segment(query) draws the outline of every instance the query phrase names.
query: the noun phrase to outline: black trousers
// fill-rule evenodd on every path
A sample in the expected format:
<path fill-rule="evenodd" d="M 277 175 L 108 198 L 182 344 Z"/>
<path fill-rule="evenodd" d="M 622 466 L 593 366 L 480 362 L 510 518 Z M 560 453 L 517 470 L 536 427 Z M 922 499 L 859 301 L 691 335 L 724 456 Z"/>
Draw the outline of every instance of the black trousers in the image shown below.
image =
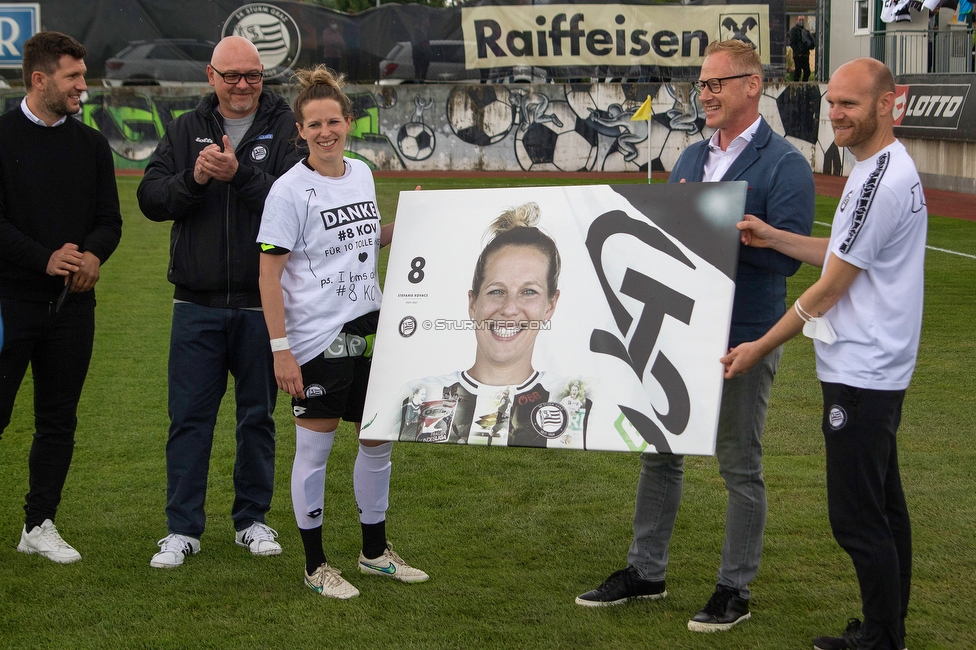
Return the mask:
<path fill-rule="evenodd" d="M 809 59 L 809 51 L 801 55 L 797 55 L 794 51 L 794 81 L 807 81 L 811 74 Z"/>
<path fill-rule="evenodd" d="M 69 299 L 56 311 L 54 302 L 40 302 L 0 299 L 0 311 L 4 324 L 4 339 L 0 357 L 0 435 L 10 423 L 14 402 L 29 363 L 32 371 L 34 387 L 34 414 L 35 430 L 29 458 L 29 491 L 26 496 L 25 525 L 28 531 L 46 519 L 54 520 L 73 453 L 74 435 L 77 423 L 77 408 L 91 358 L 94 334 L 94 299 Z"/>
<path fill-rule="evenodd" d="M 870 390 L 823 382 L 822 387 L 824 403 L 823 432 L 825 436 L 828 508 L 830 523 L 836 541 L 851 557 L 858 577 L 864 619 L 862 648 L 900 650 L 904 648 L 905 622 L 909 600 L 912 558 L 910 521 L 899 473 L 896 438 L 905 391 Z"/>

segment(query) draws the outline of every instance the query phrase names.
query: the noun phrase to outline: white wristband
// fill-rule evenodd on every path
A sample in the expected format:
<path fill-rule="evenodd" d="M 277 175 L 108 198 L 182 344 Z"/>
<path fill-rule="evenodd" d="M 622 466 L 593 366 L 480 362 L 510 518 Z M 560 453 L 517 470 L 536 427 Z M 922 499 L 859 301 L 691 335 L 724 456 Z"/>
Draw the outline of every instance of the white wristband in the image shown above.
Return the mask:
<path fill-rule="evenodd" d="M 290 345 L 287 337 L 281 337 L 281 338 L 270 339 L 271 352 L 275 352 L 282 351 L 290 349 Z"/>

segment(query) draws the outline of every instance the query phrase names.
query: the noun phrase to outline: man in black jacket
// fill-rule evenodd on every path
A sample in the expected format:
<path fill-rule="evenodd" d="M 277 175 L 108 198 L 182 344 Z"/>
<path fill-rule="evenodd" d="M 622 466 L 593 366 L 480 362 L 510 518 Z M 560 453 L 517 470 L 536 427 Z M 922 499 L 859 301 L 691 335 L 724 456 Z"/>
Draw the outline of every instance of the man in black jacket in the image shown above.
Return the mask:
<path fill-rule="evenodd" d="M 296 119 L 284 100 L 262 88 L 263 68 L 256 47 L 244 37 L 229 36 L 216 45 L 207 73 L 215 92 L 203 98 L 197 108 L 173 121 L 149 162 L 137 194 L 143 213 L 153 221 L 173 221 L 168 279 L 176 286 L 168 371 L 170 427 L 167 445 L 167 519 L 169 535 L 159 542 L 160 550 L 150 562 L 154 568 L 172 568 L 181 565 L 185 556 L 198 552 L 205 523 L 204 503 L 215 422 L 229 372 L 235 378 L 237 455 L 234 470 L 235 499 L 232 509 L 237 544 L 248 548 L 253 555 L 276 555 L 282 552 L 274 531 L 264 523 L 272 498 L 275 447 L 273 413 L 277 392 L 268 335 L 261 308 L 258 285 L 259 249 L 256 239 L 266 196 L 275 180 L 298 161 Z"/>
<path fill-rule="evenodd" d="M 33 375 L 35 431 L 29 457 L 29 489 L 25 505 L 26 517 L 18 551 L 42 556 L 57 563 L 77 562 L 82 556 L 62 539 L 53 523 L 73 454 L 77 409 L 93 350 L 95 301 L 94 288 L 100 276 L 100 268 L 119 244 L 122 225 L 111 150 L 105 137 L 71 116 L 81 112 L 81 96 L 85 89 L 85 48 L 74 38 L 57 32 L 40 32 L 24 43 L 23 73 L 27 94 L 21 104 L 0 117 L 0 283 L 0 307 L 7 330 L 0 355 L 0 434 L 9 423 L 17 393 L 29 363 Z"/>
<path fill-rule="evenodd" d="M 788 43 L 792 49 L 794 65 L 794 81 L 807 81 L 811 74 L 809 58 L 810 52 L 817 46 L 813 35 L 805 29 L 805 16 L 799 16 L 794 27 L 788 32 Z"/>

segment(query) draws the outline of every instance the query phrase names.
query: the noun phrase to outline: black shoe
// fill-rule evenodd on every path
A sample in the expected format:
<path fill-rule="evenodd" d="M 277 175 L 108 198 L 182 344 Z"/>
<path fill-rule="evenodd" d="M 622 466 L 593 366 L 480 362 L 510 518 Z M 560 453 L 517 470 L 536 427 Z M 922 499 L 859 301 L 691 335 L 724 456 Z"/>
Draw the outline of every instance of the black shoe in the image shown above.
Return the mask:
<path fill-rule="evenodd" d="M 600 586 L 577 597 L 574 602 L 578 605 L 593 607 L 615 605 L 638 599 L 650 599 L 654 600 L 664 598 L 667 594 L 664 581 L 651 581 L 641 578 L 637 569 L 631 566 L 611 574 Z"/>
<path fill-rule="evenodd" d="M 857 650 L 860 646 L 861 636 L 861 620 L 854 618 L 850 618 L 844 632 L 839 637 L 823 636 L 816 637 L 813 641 L 813 646 L 815 650 Z"/>
<path fill-rule="evenodd" d="M 703 609 L 698 612 L 688 623 L 688 630 L 699 632 L 713 632 L 729 630 L 738 623 L 751 617 L 749 610 L 748 600 L 740 597 L 735 589 L 719 584 Z"/>

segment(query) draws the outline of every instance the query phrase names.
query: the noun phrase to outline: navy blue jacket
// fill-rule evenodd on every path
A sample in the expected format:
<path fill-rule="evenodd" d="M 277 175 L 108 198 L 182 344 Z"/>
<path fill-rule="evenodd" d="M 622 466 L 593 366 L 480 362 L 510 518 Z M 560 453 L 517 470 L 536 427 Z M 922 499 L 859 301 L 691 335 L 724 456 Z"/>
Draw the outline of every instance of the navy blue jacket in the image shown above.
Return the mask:
<path fill-rule="evenodd" d="M 746 180 L 748 185 L 745 213 L 754 215 L 779 229 L 810 236 L 814 219 L 815 187 L 810 163 L 783 137 L 773 132 L 763 118 L 755 136 L 733 163 L 721 181 Z M 729 345 L 733 347 L 743 342 L 756 340 L 766 333 L 785 313 L 786 279 L 798 270 L 801 262 L 769 249 L 752 248 L 740 245 Z M 701 182 L 708 153 L 708 141 L 704 140 L 685 148 L 672 171 L 668 182 Z"/>

